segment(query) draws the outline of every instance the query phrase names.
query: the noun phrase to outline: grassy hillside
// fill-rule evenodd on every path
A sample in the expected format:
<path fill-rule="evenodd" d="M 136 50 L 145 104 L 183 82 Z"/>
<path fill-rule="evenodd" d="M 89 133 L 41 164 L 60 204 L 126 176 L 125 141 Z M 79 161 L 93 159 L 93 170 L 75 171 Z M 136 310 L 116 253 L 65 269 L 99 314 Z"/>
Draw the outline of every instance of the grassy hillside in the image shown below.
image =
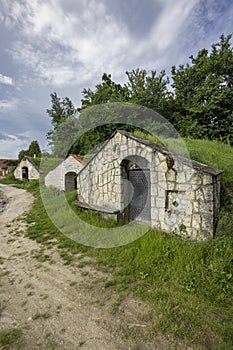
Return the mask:
<path fill-rule="evenodd" d="M 184 139 L 189 152 L 190 158 L 206 164 L 213 167 L 223 170 L 223 174 L 221 176 L 222 187 L 221 196 L 221 210 L 219 216 L 219 220 L 216 235 L 219 236 L 233 235 L 233 147 L 216 141 L 202 140 Z"/>
<path fill-rule="evenodd" d="M 88 255 L 95 258 L 95 266 L 100 269 L 111 273 L 112 277 L 108 280 L 103 282 L 103 287 L 117 291 L 119 296 L 118 307 L 125 295 L 130 293 L 147 301 L 151 306 L 151 311 L 143 316 L 145 321 L 150 325 L 145 332 L 147 337 L 153 336 L 153 334 L 161 332 L 179 339 L 196 350 L 233 350 L 233 221 L 232 217 L 233 209 L 232 195 L 233 183 L 233 149 L 229 146 L 212 141 L 185 139 L 191 158 L 223 170 L 222 179 L 224 183 L 223 200 L 217 237 L 209 242 L 190 242 L 179 238 L 171 234 L 167 234 L 152 229 L 142 237 L 130 244 L 121 247 L 109 249 L 94 249 L 80 245 L 64 236 L 57 230 L 48 217 L 39 195 L 38 182 L 23 184 L 25 188 L 33 192 L 37 198 L 33 208 L 27 219 L 28 223 L 35 222 L 35 225 L 29 227 L 28 236 L 49 247 L 57 240 L 57 247 L 66 264 L 72 264 L 75 254 L 82 252 L 83 256 Z M 110 220 L 105 221 L 98 215 L 79 211 L 73 203 L 76 197 L 76 192 L 65 195 L 76 214 L 95 225 L 111 227 L 116 224 Z M 85 262 L 80 261 L 80 268 Z M 60 213 L 65 217 L 66 213 Z"/>
<path fill-rule="evenodd" d="M 186 145 L 190 155 L 190 158 L 224 171 L 221 177 L 223 182 L 233 190 L 233 147 L 230 146 L 217 141 L 201 140 L 195 140 L 190 138 L 188 139 L 184 139 Z"/>
<path fill-rule="evenodd" d="M 140 131 L 136 131 L 133 133 L 137 136 L 142 137 L 148 140 L 168 147 L 168 149 L 181 155 L 190 157 L 190 159 L 203 163 L 221 170 L 223 170 L 222 181 L 233 189 L 233 147 L 230 146 L 217 141 L 212 141 L 205 139 L 201 140 L 189 138 L 177 139 L 159 139 L 154 135 L 147 134 Z"/>

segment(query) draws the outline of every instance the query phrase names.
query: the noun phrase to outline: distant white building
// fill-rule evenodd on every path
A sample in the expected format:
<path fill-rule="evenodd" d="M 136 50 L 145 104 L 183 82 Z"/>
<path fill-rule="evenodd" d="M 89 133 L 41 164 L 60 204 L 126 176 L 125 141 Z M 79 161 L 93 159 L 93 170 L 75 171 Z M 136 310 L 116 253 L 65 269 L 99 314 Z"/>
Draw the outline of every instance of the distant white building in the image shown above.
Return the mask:
<path fill-rule="evenodd" d="M 4 176 L 8 174 L 9 170 L 9 168 L 7 164 L 7 160 L 5 159 L 0 159 L 0 176 Z"/>
<path fill-rule="evenodd" d="M 48 187 L 53 187 L 61 191 L 64 191 L 69 192 L 74 190 L 77 189 L 77 175 L 84 166 L 86 164 L 77 155 L 71 154 L 60 164 L 54 169 L 49 172 L 45 177 L 45 185 Z"/>
<path fill-rule="evenodd" d="M 14 171 L 14 175 L 16 179 L 18 179 L 22 181 L 28 181 L 32 180 L 39 179 L 41 171 L 39 167 L 32 161 L 30 157 L 26 156 L 24 156 L 19 163 Z"/>

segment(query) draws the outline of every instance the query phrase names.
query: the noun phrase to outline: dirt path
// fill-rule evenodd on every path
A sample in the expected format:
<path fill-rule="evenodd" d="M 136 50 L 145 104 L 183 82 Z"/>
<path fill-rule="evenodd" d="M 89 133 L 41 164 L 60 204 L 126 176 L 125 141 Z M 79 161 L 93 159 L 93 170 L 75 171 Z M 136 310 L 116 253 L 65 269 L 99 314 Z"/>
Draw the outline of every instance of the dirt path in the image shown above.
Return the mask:
<path fill-rule="evenodd" d="M 104 288 L 104 281 L 108 280 L 110 276 L 100 272 L 86 264 L 82 267 L 78 261 L 75 266 L 66 265 L 55 248 L 46 251 L 44 247 L 24 236 L 26 225 L 23 220 L 17 219 L 26 211 L 30 210 L 34 200 L 31 193 L 8 186 L 0 185 L 0 190 L 7 202 L 6 208 L 0 215 L 0 331 L 15 328 L 22 330 L 23 345 L 22 350 L 37 350 L 62 349 L 75 350 L 80 348 L 88 350 L 117 350 L 175 349 L 167 340 L 157 337 L 152 341 L 146 341 L 146 332 L 150 325 L 149 321 L 141 321 L 150 311 L 149 307 L 129 297 L 125 297 L 123 301 L 119 301 L 119 296 Z M 19 349 L 17 343 L 9 349 Z"/>

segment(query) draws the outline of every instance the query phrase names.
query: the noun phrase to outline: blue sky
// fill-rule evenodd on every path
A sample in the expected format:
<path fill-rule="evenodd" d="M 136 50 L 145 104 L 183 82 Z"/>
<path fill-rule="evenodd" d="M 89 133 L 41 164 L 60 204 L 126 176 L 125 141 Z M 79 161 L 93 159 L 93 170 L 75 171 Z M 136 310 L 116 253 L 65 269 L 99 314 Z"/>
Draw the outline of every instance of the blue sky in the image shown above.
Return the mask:
<path fill-rule="evenodd" d="M 19 151 L 28 147 L 32 140 L 38 140 L 42 149 L 46 148 L 46 134 L 51 128 L 50 120 L 45 111 L 51 106 L 50 93 L 57 91 L 59 97 L 67 96 L 79 107 L 83 88 L 92 88 L 101 81 L 101 77 L 104 72 L 112 74 L 113 81 L 124 83 L 126 78 L 125 72 L 139 67 L 148 71 L 156 69 L 159 73 L 164 68 L 169 76 L 171 66 L 187 63 L 191 54 L 195 55 L 203 47 L 209 49 L 213 43 L 217 42 L 222 32 L 226 35 L 233 32 L 233 0 L 76 0 L 0 0 L 0 158 L 17 158 Z"/>

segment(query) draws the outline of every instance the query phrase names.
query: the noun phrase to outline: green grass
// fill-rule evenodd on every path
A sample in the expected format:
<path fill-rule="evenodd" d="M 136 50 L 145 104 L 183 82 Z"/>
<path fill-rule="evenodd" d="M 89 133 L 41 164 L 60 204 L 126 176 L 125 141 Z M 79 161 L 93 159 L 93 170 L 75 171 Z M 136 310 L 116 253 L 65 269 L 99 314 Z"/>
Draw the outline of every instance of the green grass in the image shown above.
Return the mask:
<path fill-rule="evenodd" d="M 3 178 L 0 180 L 0 183 L 5 184 L 20 184 L 23 183 L 19 180 L 15 179 L 14 175 L 12 174 L 14 173 L 9 173 L 11 174 L 8 174 Z"/>
<path fill-rule="evenodd" d="M 28 236 L 48 246 L 51 241 L 57 240 L 57 246 L 66 264 L 72 263 L 72 255 L 80 253 L 95 258 L 97 268 L 111 273 L 111 278 L 103 283 L 103 288 L 116 291 L 123 299 L 124 293 L 130 293 L 148 302 L 154 312 L 150 318 L 149 336 L 160 333 L 173 336 L 196 349 L 203 350 L 233 350 L 233 229 L 232 220 L 233 205 L 232 201 L 233 177 L 233 151 L 230 146 L 204 140 L 196 140 L 186 139 L 186 143 L 192 158 L 196 160 L 221 169 L 224 171 L 222 178 L 227 191 L 223 192 L 223 202 L 218 231 L 215 239 L 208 242 L 189 242 L 171 234 L 150 230 L 142 237 L 127 245 L 121 247 L 108 249 L 96 249 L 76 243 L 61 233 L 49 219 L 39 194 L 38 183 L 27 183 L 20 186 L 31 191 L 37 198 L 31 211 L 27 217 L 27 223 L 36 223 L 28 228 Z M 75 193 L 68 193 L 66 197 L 73 211 L 83 219 L 95 226 L 113 227 L 117 224 L 109 220 L 104 220 L 97 213 L 81 212 L 72 204 L 75 198 Z M 117 307 L 120 302 L 117 298 L 112 311 L 117 312 Z M 61 220 L 65 219 L 67 214 L 58 210 Z"/>
<path fill-rule="evenodd" d="M 19 329 L 14 328 L 12 329 L 11 329 L 0 331 L 0 344 L 4 350 L 17 350 L 22 349 L 23 344 L 22 337 L 22 331 Z"/>
<path fill-rule="evenodd" d="M 203 140 L 196 140 L 188 138 L 184 140 L 190 154 L 190 158 L 218 169 L 223 170 L 223 174 L 221 176 L 222 181 L 226 184 L 233 189 L 233 149 L 230 145 L 221 143 L 217 141 Z"/>
<path fill-rule="evenodd" d="M 50 314 L 46 312 L 47 313 L 42 313 L 38 312 L 32 316 L 32 319 L 35 320 L 42 319 L 44 320 L 50 318 L 51 316 Z"/>
<path fill-rule="evenodd" d="M 221 177 L 223 182 L 230 186 L 232 190 L 233 188 L 233 147 L 227 144 L 224 144 L 218 141 L 211 141 L 207 139 L 201 139 L 201 140 L 189 138 L 167 139 L 163 139 L 163 143 L 154 135 L 147 134 L 140 131 L 136 131 L 133 133 L 137 136 L 142 137 L 150 141 L 157 143 L 161 145 L 166 145 L 168 149 L 179 154 L 183 156 L 189 156 L 193 160 L 203 163 L 218 169 L 223 170 L 223 173 Z"/>
<path fill-rule="evenodd" d="M 226 346 L 230 349 L 230 339 L 231 333 L 223 335 L 221 326 L 215 326 L 225 324 L 233 328 L 232 318 L 233 306 L 232 302 L 233 286 L 232 272 L 233 244 L 232 239 L 220 239 L 207 243 L 195 243 L 184 241 L 172 236 L 151 230 L 143 237 L 128 246 L 106 250 L 99 250 L 95 252 L 98 263 L 111 266 L 113 277 L 112 282 L 108 281 L 106 287 L 116 289 L 120 292 L 125 289 L 130 290 L 138 296 L 146 300 L 150 301 L 159 316 L 159 321 L 154 327 L 154 332 L 164 331 L 173 334 L 184 339 L 188 342 L 205 345 L 206 341 L 206 332 L 212 340 L 211 349 L 222 349 Z"/>
<path fill-rule="evenodd" d="M 197 349 L 225 350 L 232 349 L 233 313 L 233 239 L 232 235 L 221 235 L 212 241 L 203 243 L 188 242 L 173 235 L 151 230 L 141 238 L 125 246 L 111 249 L 94 249 L 77 243 L 60 233 L 50 220 L 46 213 L 42 202 L 38 193 L 33 209 L 27 216 L 27 222 L 36 222 L 28 230 L 28 236 L 46 245 L 52 240 L 56 239 L 58 248 L 65 264 L 72 264 L 72 256 L 81 252 L 95 258 L 97 268 L 104 269 L 112 274 L 112 278 L 104 283 L 104 288 L 116 290 L 120 294 L 129 292 L 149 302 L 155 314 L 155 319 L 151 322 L 150 335 L 160 333 L 171 334 Z M 80 215 L 96 226 L 100 226 L 104 223 L 108 228 L 113 225 L 112 220 L 105 220 L 93 213 L 83 212 L 78 211 L 72 203 L 75 197 L 75 193 L 70 193 L 66 196 L 72 207 Z M 35 186 L 31 184 L 32 190 L 35 195 Z"/>
<path fill-rule="evenodd" d="M 222 186 L 221 197 L 221 210 L 219 216 L 219 221 L 216 236 L 225 236 L 227 235 L 232 236 L 233 232 L 233 214 L 232 216 L 233 208 L 233 148 L 229 145 L 216 141 L 202 140 L 185 139 L 186 144 L 190 154 L 190 158 L 206 164 L 224 171 L 221 177 Z"/>

